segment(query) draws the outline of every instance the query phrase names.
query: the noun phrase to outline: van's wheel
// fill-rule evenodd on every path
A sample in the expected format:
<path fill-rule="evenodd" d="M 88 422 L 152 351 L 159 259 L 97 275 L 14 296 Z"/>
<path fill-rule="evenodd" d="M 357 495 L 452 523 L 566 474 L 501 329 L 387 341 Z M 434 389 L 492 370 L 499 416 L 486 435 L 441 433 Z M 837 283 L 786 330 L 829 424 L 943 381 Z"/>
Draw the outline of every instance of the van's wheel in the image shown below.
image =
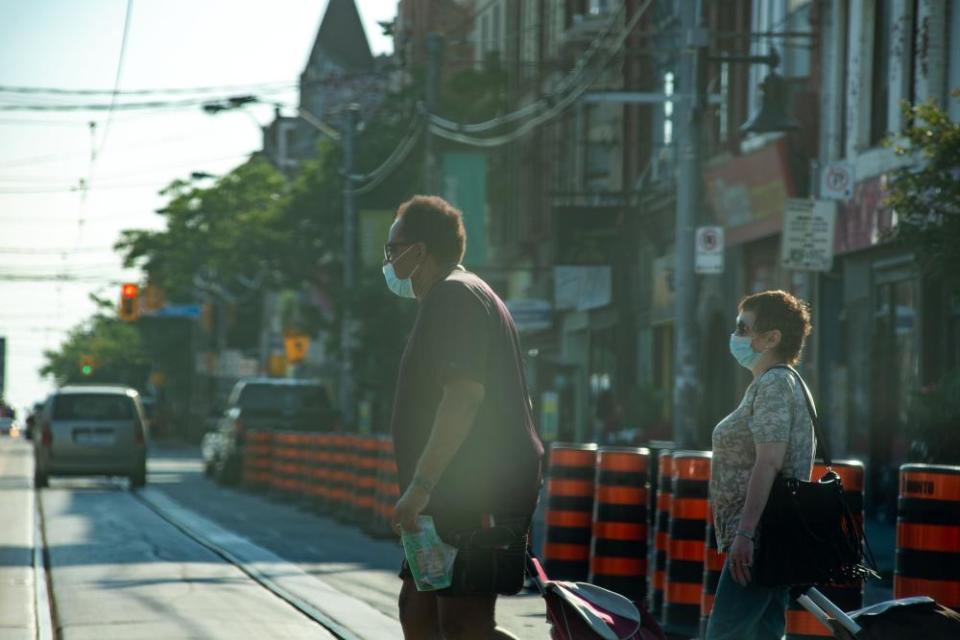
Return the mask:
<path fill-rule="evenodd" d="M 144 465 L 129 477 L 130 487 L 133 489 L 141 488 L 146 485 L 146 466 Z"/>
<path fill-rule="evenodd" d="M 38 489 L 48 487 L 49 483 L 49 476 L 41 472 L 35 471 L 34 478 L 34 487 Z"/>

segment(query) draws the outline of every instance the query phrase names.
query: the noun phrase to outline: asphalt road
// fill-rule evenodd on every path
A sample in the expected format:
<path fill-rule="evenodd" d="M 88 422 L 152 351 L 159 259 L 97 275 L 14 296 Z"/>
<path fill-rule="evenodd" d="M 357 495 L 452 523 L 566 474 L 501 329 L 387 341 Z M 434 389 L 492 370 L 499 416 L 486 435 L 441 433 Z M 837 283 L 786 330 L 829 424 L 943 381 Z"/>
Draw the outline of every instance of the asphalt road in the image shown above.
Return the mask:
<path fill-rule="evenodd" d="M 370 640 L 400 638 L 396 604 L 400 583 L 395 574 L 403 552 L 395 540 L 373 540 L 356 529 L 263 496 L 222 488 L 204 477 L 198 454 L 194 449 L 152 449 L 147 490 L 132 493 L 123 479 L 52 478 L 50 487 L 35 493 L 31 487 L 32 456 L 27 442 L 0 438 L 0 495 L 4 496 L 0 531 L 0 640 L 44 637 L 36 621 L 47 619 L 56 637 L 71 640 L 217 638 L 334 638 L 328 627 Z M 500 622 L 520 638 L 542 640 L 550 637 L 539 595 L 522 595 L 503 599 L 497 611 Z M 35 522 L 42 522 L 42 536 L 35 536 Z M 45 551 L 47 571 L 43 573 L 43 557 L 33 549 Z M 41 597 L 45 586 L 50 597 Z"/>

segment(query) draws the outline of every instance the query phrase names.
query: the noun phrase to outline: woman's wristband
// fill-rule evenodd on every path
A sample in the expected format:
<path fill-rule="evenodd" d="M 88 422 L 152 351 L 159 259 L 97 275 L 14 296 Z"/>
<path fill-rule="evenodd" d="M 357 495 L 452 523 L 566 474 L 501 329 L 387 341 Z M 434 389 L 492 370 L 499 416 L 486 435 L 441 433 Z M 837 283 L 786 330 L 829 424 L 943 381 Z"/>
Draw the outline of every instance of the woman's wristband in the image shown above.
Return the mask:
<path fill-rule="evenodd" d="M 736 530 L 736 534 L 745 538 L 751 541 L 751 542 L 755 542 L 755 535 L 741 529 Z"/>

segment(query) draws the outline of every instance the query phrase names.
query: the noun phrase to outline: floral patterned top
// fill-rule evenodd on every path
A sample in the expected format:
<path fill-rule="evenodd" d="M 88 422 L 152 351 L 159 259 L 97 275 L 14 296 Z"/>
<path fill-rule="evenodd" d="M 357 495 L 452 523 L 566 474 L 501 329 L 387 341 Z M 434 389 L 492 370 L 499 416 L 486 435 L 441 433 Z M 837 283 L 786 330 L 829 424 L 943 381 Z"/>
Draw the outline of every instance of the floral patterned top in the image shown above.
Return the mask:
<path fill-rule="evenodd" d="M 792 372 L 784 368 L 772 368 L 749 385 L 739 406 L 716 426 L 712 435 L 713 456 L 711 465 L 710 500 L 715 521 L 715 531 L 720 551 L 726 551 L 733 542 L 745 502 L 748 484 L 756 458 L 755 444 L 778 442 L 788 443 L 780 473 L 786 477 L 809 480 L 812 470 L 815 448 L 815 437 L 802 386 Z"/>

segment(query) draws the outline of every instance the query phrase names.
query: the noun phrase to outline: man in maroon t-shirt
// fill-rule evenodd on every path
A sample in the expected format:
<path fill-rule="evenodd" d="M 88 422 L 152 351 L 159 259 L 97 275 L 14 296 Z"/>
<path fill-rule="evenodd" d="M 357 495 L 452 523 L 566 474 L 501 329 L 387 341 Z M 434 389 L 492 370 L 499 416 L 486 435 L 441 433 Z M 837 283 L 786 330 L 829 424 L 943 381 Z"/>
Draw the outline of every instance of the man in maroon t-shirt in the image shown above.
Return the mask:
<path fill-rule="evenodd" d="M 384 275 L 390 289 L 398 295 L 417 299 L 420 308 L 401 361 L 391 424 L 402 494 L 394 509 L 393 528 L 415 531 L 417 515 L 432 515 L 441 538 L 458 549 L 451 588 L 432 592 L 418 592 L 405 562 L 401 569 L 400 617 L 406 638 L 489 639 L 514 637 L 496 626 L 494 615 L 496 595 L 516 593 L 522 586 L 525 561 L 526 538 L 540 485 L 540 462 L 543 452 L 535 427 L 525 382 L 517 330 L 504 303 L 482 279 L 460 267 L 466 240 L 461 213 L 440 197 L 417 196 L 399 207 L 384 252 Z"/>

